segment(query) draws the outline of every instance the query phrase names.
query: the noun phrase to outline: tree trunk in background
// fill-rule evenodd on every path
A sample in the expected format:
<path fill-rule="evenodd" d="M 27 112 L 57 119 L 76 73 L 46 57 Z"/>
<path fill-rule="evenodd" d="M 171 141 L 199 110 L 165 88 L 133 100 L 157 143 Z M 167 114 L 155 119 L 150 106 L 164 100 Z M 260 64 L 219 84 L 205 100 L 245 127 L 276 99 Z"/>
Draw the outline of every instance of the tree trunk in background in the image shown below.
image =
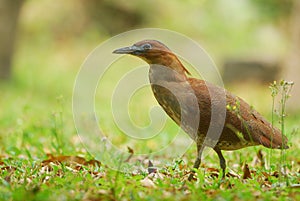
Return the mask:
<path fill-rule="evenodd" d="M 18 18 L 21 6 L 23 2 L 23 0 L 0 0 L 0 80 L 9 79 L 9 77 L 10 79 L 12 58 L 14 50 L 14 46 L 15 36 Z"/>
<path fill-rule="evenodd" d="M 291 49 L 286 61 L 285 62 L 286 71 L 285 73 L 285 77 L 287 81 L 294 81 L 295 83 L 291 93 L 292 97 L 289 99 L 288 104 L 290 109 L 295 109 L 299 110 L 300 108 L 300 103 L 299 105 L 300 97 L 300 2 L 299 0 L 295 0 L 291 17 L 290 23 L 291 45 Z"/>

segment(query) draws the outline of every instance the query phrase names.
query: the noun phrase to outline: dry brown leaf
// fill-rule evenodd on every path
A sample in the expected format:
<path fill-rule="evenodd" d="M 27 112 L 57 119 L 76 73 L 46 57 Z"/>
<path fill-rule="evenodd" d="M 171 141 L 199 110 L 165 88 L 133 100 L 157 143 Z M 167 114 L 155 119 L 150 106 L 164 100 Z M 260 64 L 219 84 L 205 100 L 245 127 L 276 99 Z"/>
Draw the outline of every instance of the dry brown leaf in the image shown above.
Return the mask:
<path fill-rule="evenodd" d="M 267 178 L 271 176 L 271 175 L 266 172 L 262 172 L 263 175 Z"/>
<path fill-rule="evenodd" d="M 146 177 L 142 180 L 141 181 L 142 186 L 149 188 L 155 188 L 156 186 L 154 183 L 149 177 Z"/>
<path fill-rule="evenodd" d="M 128 150 L 128 151 L 130 154 L 134 154 L 134 151 L 131 147 L 127 146 Z"/>
<path fill-rule="evenodd" d="M 272 187 L 272 183 L 268 181 L 265 181 L 261 186 L 263 187 L 261 188 L 267 189 L 271 189 Z"/>
<path fill-rule="evenodd" d="M 152 172 L 154 173 L 150 173 L 147 177 L 153 179 L 151 180 L 162 179 L 166 176 L 165 175 L 158 172 Z"/>
<path fill-rule="evenodd" d="M 93 172 L 89 172 L 92 176 L 94 178 L 98 178 L 96 179 L 103 178 L 107 175 L 106 174 L 105 172 L 99 172 L 95 171 Z"/>
<path fill-rule="evenodd" d="M 78 156 L 66 156 L 62 155 L 58 156 L 53 156 L 52 154 L 48 154 L 46 155 L 50 158 L 42 161 L 42 166 L 48 165 L 50 163 L 58 164 L 61 163 L 68 163 L 72 164 L 89 165 L 96 165 L 100 166 L 101 164 L 102 163 L 98 161 L 93 159 L 88 161 L 87 162 L 85 158 Z"/>
<path fill-rule="evenodd" d="M 219 176 L 219 169 L 215 168 L 212 168 L 210 167 L 205 169 L 209 174 L 211 177 L 216 178 Z"/>
<path fill-rule="evenodd" d="M 211 168 L 206 168 L 206 171 L 209 172 L 219 172 L 219 169 L 215 168 L 213 168 L 209 167 Z"/>
<path fill-rule="evenodd" d="M 265 188 L 271 188 L 272 184 L 270 181 L 266 180 L 262 182 L 261 181 L 261 186 Z"/>
<path fill-rule="evenodd" d="M 16 170 L 16 167 L 12 166 L 3 166 L 5 167 L 1 167 L 0 170 L 2 171 L 3 170 L 7 170 L 5 171 L 11 172 Z"/>
<path fill-rule="evenodd" d="M 270 176 L 273 176 L 277 178 L 279 177 L 279 172 L 278 171 L 274 171 L 272 175 Z"/>
<path fill-rule="evenodd" d="M 214 197 L 220 193 L 218 188 L 217 190 L 215 189 L 210 189 L 205 191 L 207 196 L 212 197 Z"/>
<path fill-rule="evenodd" d="M 245 164 L 243 170 L 243 177 L 241 178 L 246 179 L 252 179 L 251 174 L 249 169 L 248 164 Z"/>
<path fill-rule="evenodd" d="M 265 165 L 264 155 L 263 154 L 261 149 L 257 152 L 257 156 L 260 161 L 261 168 L 262 167 L 266 166 Z"/>
<path fill-rule="evenodd" d="M 227 174 L 227 176 L 231 177 L 240 178 L 240 175 L 239 175 L 230 169 L 229 170 Z"/>
<path fill-rule="evenodd" d="M 155 173 L 157 172 L 157 168 L 155 167 L 154 166 L 152 162 L 151 161 L 150 159 L 148 162 L 148 174 Z"/>
<path fill-rule="evenodd" d="M 101 162 L 97 160 L 93 159 L 90 160 L 85 162 L 84 165 L 86 165 L 99 166 L 97 167 L 101 166 Z"/>
<path fill-rule="evenodd" d="M 7 166 L 3 167 L 0 169 L 2 173 L 2 171 L 7 171 L 8 173 L 4 179 L 5 181 L 10 182 L 12 174 L 13 174 L 16 169 L 16 167 L 10 166 Z"/>
<path fill-rule="evenodd" d="M 188 168 L 189 167 L 185 164 L 179 164 L 179 168 L 180 170 L 184 170 Z"/>
<path fill-rule="evenodd" d="M 129 162 L 129 161 L 132 157 L 134 155 L 134 151 L 131 147 L 127 146 L 128 152 L 130 154 L 126 160 L 123 162 Z"/>
<path fill-rule="evenodd" d="M 229 182 L 231 181 L 228 180 L 226 180 L 222 182 L 220 186 L 220 189 L 223 190 L 232 189 L 234 185 Z"/>

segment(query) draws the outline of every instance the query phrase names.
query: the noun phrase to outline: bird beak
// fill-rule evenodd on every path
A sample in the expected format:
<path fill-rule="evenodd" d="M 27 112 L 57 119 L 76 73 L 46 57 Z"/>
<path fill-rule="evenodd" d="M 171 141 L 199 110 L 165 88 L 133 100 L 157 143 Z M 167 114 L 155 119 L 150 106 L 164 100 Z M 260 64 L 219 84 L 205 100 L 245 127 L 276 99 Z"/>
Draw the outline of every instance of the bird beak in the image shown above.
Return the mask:
<path fill-rule="evenodd" d="M 141 52 L 142 50 L 143 49 L 137 46 L 133 45 L 134 46 L 120 48 L 113 51 L 113 53 L 118 54 L 133 54 L 137 52 Z"/>

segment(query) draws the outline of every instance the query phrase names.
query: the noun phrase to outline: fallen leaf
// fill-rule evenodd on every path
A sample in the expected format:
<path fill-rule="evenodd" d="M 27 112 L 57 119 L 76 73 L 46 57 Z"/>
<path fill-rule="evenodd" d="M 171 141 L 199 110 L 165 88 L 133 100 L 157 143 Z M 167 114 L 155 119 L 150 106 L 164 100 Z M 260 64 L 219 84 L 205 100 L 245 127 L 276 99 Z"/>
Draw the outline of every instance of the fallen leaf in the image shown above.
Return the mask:
<path fill-rule="evenodd" d="M 291 184 L 290 187 L 293 188 L 298 188 L 296 189 L 300 188 L 300 184 Z"/>
<path fill-rule="evenodd" d="M 277 171 L 273 171 L 275 172 L 271 175 L 277 178 L 279 177 L 279 172 Z"/>
<path fill-rule="evenodd" d="M 215 168 L 207 168 L 206 171 L 209 172 L 219 172 L 219 169 Z"/>
<path fill-rule="evenodd" d="M 165 176 L 162 174 L 158 172 L 152 172 L 154 173 L 150 173 L 147 177 L 152 179 L 153 180 L 159 179 L 163 179 Z"/>
<path fill-rule="evenodd" d="M 262 172 L 263 175 L 267 178 L 271 176 L 271 175 L 266 172 Z"/>
<path fill-rule="evenodd" d="M 248 165 L 249 164 L 245 164 L 243 170 L 243 175 L 242 179 L 252 179 L 251 175 Z"/>
<path fill-rule="evenodd" d="M 219 176 L 219 169 L 215 168 L 213 168 L 209 167 L 211 168 L 206 168 L 206 170 L 209 174 L 211 177 L 216 178 Z"/>
<path fill-rule="evenodd" d="M 88 161 L 87 162 L 85 158 L 78 156 L 66 156 L 62 155 L 58 156 L 53 156 L 52 154 L 48 154 L 46 155 L 50 158 L 42 161 L 42 166 L 49 165 L 47 164 L 51 163 L 51 162 L 56 164 L 65 162 L 66 163 L 74 164 L 87 165 L 96 165 L 100 166 L 101 164 L 102 163 L 98 161 L 93 159 Z"/>
<path fill-rule="evenodd" d="M 261 149 L 257 152 L 257 156 L 260 161 L 261 168 L 262 167 L 266 166 L 265 165 L 264 155 L 263 154 Z"/>
<path fill-rule="evenodd" d="M 149 174 L 157 172 L 157 168 L 155 167 L 154 166 L 152 162 L 150 161 L 152 160 L 149 160 L 148 165 L 148 174 Z"/>
<path fill-rule="evenodd" d="M 127 146 L 128 150 L 129 153 L 134 154 L 134 151 L 131 147 Z"/>
<path fill-rule="evenodd" d="M 2 167 L 0 170 L 2 170 L 0 171 L 2 174 L 2 171 L 7 171 L 9 173 L 5 176 L 4 180 L 8 182 L 12 181 L 11 180 L 11 177 L 13 173 L 14 173 L 17 168 L 12 166 L 4 166 L 6 167 Z"/>
<path fill-rule="evenodd" d="M 146 177 L 142 180 L 141 181 L 142 186 L 149 188 L 155 188 L 156 187 L 154 183 L 151 179 L 148 178 L 150 177 Z"/>
<path fill-rule="evenodd" d="M 215 190 L 217 189 L 209 189 L 205 191 L 206 195 L 210 197 L 214 197 L 219 194 L 220 194 L 219 189 Z"/>
<path fill-rule="evenodd" d="M 101 166 L 101 162 L 97 160 L 93 159 L 90 160 L 85 162 L 84 165 L 88 165 L 99 166 L 97 167 Z"/>
<path fill-rule="evenodd" d="M 132 157 L 134 155 L 134 151 L 131 147 L 127 146 L 128 152 L 130 154 L 126 160 L 123 162 L 129 162 L 129 161 Z"/>
<path fill-rule="evenodd" d="M 231 177 L 240 178 L 240 175 L 239 175 L 232 170 L 230 168 L 227 174 L 227 176 Z"/>
<path fill-rule="evenodd" d="M 222 183 L 220 185 L 220 189 L 223 190 L 232 189 L 234 185 L 229 182 L 231 181 L 227 180 L 226 180 L 222 181 Z"/>

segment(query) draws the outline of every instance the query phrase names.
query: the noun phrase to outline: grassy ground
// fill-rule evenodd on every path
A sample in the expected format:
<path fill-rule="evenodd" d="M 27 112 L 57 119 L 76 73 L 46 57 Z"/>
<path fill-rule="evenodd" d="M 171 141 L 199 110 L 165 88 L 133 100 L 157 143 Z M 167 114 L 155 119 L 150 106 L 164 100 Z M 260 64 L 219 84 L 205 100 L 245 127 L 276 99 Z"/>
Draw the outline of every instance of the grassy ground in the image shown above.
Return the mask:
<path fill-rule="evenodd" d="M 0 83 L 0 196 L 0 200 L 181 200 L 300 200 L 300 174 L 299 145 L 300 139 L 294 130 L 299 126 L 300 114 L 296 112 L 289 114 L 286 119 L 286 130 L 291 147 L 285 152 L 286 160 L 280 160 L 280 150 L 272 151 L 262 147 L 251 147 L 233 152 L 224 152 L 227 163 L 229 173 L 225 180 L 220 179 L 218 159 L 215 153 L 207 154 L 197 175 L 197 180 L 185 183 L 190 169 L 195 158 L 195 146 L 191 147 L 182 157 L 172 157 L 167 153 L 159 159 L 150 158 L 154 164 L 161 160 L 165 161 L 164 165 L 155 171 L 149 166 L 149 157 L 131 158 L 130 162 L 141 161 L 138 170 L 124 173 L 109 169 L 103 161 L 93 161 L 93 157 L 86 151 L 81 143 L 76 131 L 72 114 L 72 94 L 74 82 L 81 63 L 100 40 L 98 35 L 88 31 L 78 37 L 76 36 L 53 39 L 51 27 L 47 29 L 48 24 L 43 21 L 39 21 L 41 15 L 53 15 L 52 12 L 44 11 L 35 16 L 32 10 L 23 17 L 23 29 L 16 48 L 13 79 L 7 83 Z M 233 92 L 243 97 L 271 120 L 271 105 L 272 101 L 268 86 L 250 86 L 231 87 Z M 115 143 L 127 149 L 126 141 L 118 137 L 122 134 L 112 121 L 108 101 L 102 91 L 97 91 L 96 96 L 97 100 L 105 99 L 104 106 L 96 102 L 96 113 L 101 117 L 99 123 L 104 126 L 106 135 L 112 136 Z M 152 104 L 156 104 L 149 89 L 145 89 L 141 95 L 137 94 L 136 101 L 130 104 L 132 117 L 140 126 L 149 123 L 148 111 L 140 109 L 143 105 L 145 109 Z M 169 139 L 172 133 L 177 130 L 177 126 L 168 120 L 164 137 L 155 143 L 149 144 L 130 144 L 133 152 L 145 151 L 159 143 Z M 113 77 L 109 77 L 105 85 L 99 86 L 99 90 L 104 88 L 110 94 Z M 286 164 L 287 170 L 285 175 L 280 177 L 279 164 Z M 116 69 L 115 73 L 119 76 L 123 71 Z M 262 157 L 258 157 L 257 153 L 262 153 Z M 250 175 L 247 168 L 243 167 L 248 164 Z M 261 161 L 267 161 L 265 166 Z M 223 24 L 223 19 L 219 22 Z"/>
<path fill-rule="evenodd" d="M 270 169 L 265 169 L 256 155 L 260 148 L 248 148 L 234 152 L 225 152 L 230 174 L 225 180 L 220 180 L 218 172 L 218 160 L 214 153 L 205 158 L 201 167 L 197 174 L 197 181 L 188 182 L 184 185 L 194 157 L 194 148 L 188 151 L 183 158 L 170 159 L 169 163 L 155 172 L 149 173 L 147 156 L 142 159 L 143 168 L 139 172 L 121 173 L 110 169 L 103 164 L 88 162 L 91 158 L 85 151 L 78 140 L 72 122 L 72 118 L 67 111 L 66 101 L 61 105 L 62 97 L 40 97 L 29 95 L 17 87 L 7 86 L 2 87 L 2 93 L 5 101 L 1 102 L 3 108 L 10 108 L 10 112 L 4 109 L 1 114 L 1 158 L 0 165 L 1 171 L 0 200 L 142 200 L 251 200 L 255 199 L 262 200 L 299 200 L 299 187 L 293 184 L 299 184 L 299 137 L 295 136 L 290 137 L 291 147 L 286 153 L 287 174 L 282 179 L 278 175 L 279 156 L 280 150 L 273 151 Z M 288 118 L 288 134 L 299 119 L 298 118 Z M 251 178 L 242 179 L 246 174 L 243 167 L 245 163 L 249 164 Z M 262 148 L 263 160 L 267 159 L 269 150 Z M 63 121 L 59 118 L 62 111 Z M 82 157 L 68 157 L 65 155 Z"/>
<path fill-rule="evenodd" d="M 33 57 L 20 50 L 17 61 L 13 81 L 1 84 L 0 136 L 1 145 L 0 172 L 1 176 L 0 185 L 0 200 L 142 200 L 254 200 L 299 200 L 300 196 L 299 183 L 300 183 L 299 138 L 293 130 L 297 128 L 300 117 L 297 113 L 289 115 L 286 119 L 286 132 L 289 137 L 291 148 L 285 152 L 286 160 L 280 161 L 280 150 L 273 151 L 270 156 L 270 150 L 260 147 L 252 147 L 232 152 L 224 152 L 228 167 L 228 175 L 225 180 L 220 179 L 218 159 L 214 152 L 203 159 L 203 163 L 197 174 L 197 180 L 185 183 L 189 171 L 195 157 L 195 147 L 193 147 L 181 158 L 169 158 L 167 153 L 165 157 L 166 164 L 154 171 L 149 166 L 149 158 L 145 156 L 140 158 L 141 166 L 137 171 L 123 173 L 111 169 L 101 162 L 93 161 L 93 157 L 89 155 L 81 144 L 73 122 L 72 111 L 72 87 L 77 70 L 72 63 L 78 64 L 82 58 L 74 58 L 74 61 L 62 68 L 60 54 L 65 54 L 63 48 L 60 53 L 50 49 L 44 55 L 54 55 L 50 58 L 46 56 Z M 261 102 L 257 103 L 246 95 L 240 94 L 254 105 L 262 108 L 270 106 L 271 102 L 270 95 L 265 94 L 267 86 L 263 87 L 255 87 L 255 91 L 262 91 Z M 107 135 L 113 135 L 118 129 L 114 128 L 110 118 L 102 118 L 107 128 Z M 147 122 L 147 117 L 132 105 L 133 113 L 140 115 L 137 119 Z M 278 168 L 280 164 L 286 164 L 287 174 L 282 176 Z M 168 130 L 172 131 L 177 129 L 175 125 L 170 122 Z M 260 161 L 270 161 L 270 168 Z M 245 164 L 248 164 L 250 175 L 246 171 Z M 264 110 L 265 115 L 270 119 L 270 114 Z M 258 152 L 262 152 L 262 157 L 257 156 Z M 232 90 L 239 94 L 239 89 Z M 133 147 L 133 151 L 139 148 Z M 149 103 L 145 101 L 145 106 Z"/>

